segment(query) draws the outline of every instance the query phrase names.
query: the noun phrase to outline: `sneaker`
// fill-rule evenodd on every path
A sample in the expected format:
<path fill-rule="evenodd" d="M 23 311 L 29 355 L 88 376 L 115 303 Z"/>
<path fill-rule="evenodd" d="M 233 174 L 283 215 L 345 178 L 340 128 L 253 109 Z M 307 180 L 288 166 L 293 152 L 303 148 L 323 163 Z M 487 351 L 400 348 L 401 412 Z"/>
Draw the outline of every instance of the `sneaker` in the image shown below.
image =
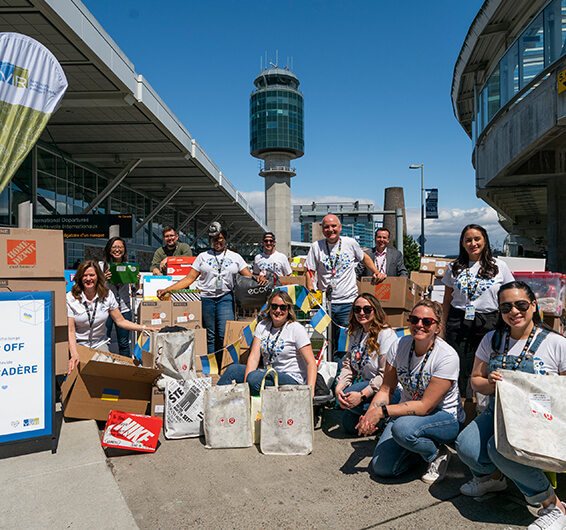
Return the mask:
<path fill-rule="evenodd" d="M 507 488 L 507 482 L 505 476 L 503 475 L 498 479 L 494 479 L 489 475 L 481 477 L 474 477 L 468 482 L 464 484 L 460 487 L 460 492 L 466 496 L 477 497 L 481 496 L 489 492 L 501 491 Z"/>
<path fill-rule="evenodd" d="M 427 471 L 421 478 L 422 481 L 428 484 L 438 483 L 444 479 L 451 456 L 451 454 L 448 450 L 444 449 L 444 452 L 438 456 L 436 459 L 429 463 Z"/>
<path fill-rule="evenodd" d="M 566 515 L 557 507 L 553 504 L 550 504 L 547 508 L 541 508 L 538 512 L 538 517 L 532 524 L 528 526 L 528 530 L 561 530 L 566 529 Z"/>

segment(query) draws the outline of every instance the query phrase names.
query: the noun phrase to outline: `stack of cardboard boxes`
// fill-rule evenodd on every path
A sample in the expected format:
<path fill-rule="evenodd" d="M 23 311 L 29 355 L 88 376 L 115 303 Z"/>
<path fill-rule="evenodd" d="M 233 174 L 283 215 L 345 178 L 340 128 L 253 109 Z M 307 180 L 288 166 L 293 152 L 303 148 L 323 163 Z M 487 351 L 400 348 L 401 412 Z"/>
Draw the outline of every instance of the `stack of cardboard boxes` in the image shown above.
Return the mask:
<path fill-rule="evenodd" d="M 55 342 L 55 373 L 58 375 L 66 373 L 68 360 L 67 312 L 66 303 L 66 285 L 64 265 L 63 232 L 58 230 L 47 230 L 12 228 L 0 228 L 0 291 L 52 291 L 54 295 L 54 304 L 52 308 L 52 318 L 55 328 L 54 332 Z"/>

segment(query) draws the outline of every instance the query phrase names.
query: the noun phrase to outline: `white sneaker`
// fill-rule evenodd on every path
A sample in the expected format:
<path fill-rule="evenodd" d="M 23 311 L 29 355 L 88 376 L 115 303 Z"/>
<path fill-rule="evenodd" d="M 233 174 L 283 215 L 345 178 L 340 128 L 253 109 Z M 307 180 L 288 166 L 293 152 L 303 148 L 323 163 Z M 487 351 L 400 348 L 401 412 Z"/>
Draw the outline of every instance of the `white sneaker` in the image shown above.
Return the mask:
<path fill-rule="evenodd" d="M 429 463 L 427 471 L 421 478 L 422 481 L 428 484 L 438 483 L 444 479 L 451 456 L 451 453 L 446 449 L 443 450 L 445 451 L 436 458 L 436 459 Z"/>
<path fill-rule="evenodd" d="M 492 479 L 490 475 L 480 477 L 474 477 L 468 482 L 464 484 L 460 487 L 460 492 L 466 496 L 477 497 L 481 496 L 489 492 L 501 491 L 507 488 L 507 482 L 505 476 L 503 475 L 498 479 Z"/>
<path fill-rule="evenodd" d="M 545 508 L 541 508 L 538 512 L 539 517 L 530 525 L 528 526 L 528 530 L 561 530 L 566 529 L 566 515 L 557 507 L 553 504 L 551 504 Z"/>

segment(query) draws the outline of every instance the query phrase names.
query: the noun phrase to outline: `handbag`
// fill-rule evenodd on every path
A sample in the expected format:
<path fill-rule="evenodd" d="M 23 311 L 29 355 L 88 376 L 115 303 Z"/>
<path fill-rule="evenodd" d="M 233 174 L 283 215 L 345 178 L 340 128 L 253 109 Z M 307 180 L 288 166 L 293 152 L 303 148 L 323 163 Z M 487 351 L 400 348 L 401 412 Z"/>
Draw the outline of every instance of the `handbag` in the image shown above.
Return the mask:
<path fill-rule="evenodd" d="M 231 385 L 211 387 L 206 389 L 204 396 L 204 431 L 207 448 L 234 448 L 249 447 L 253 446 L 250 416 L 250 396 L 249 385 L 245 383 L 238 384 L 232 383 Z"/>
<path fill-rule="evenodd" d="M 525 372 L 502 370 L 503 380 L 496 383 L 495 406 L 495 443 L 497 451 L 510 460 L 533 467 L 558 472 L 566 472 L 566 453 L 563 448 L 566 437 L 566 409 L 563 402 L 566 391 L 566 377 L 537 374 L 529 374 Z"/>
<path fill-rule="evenodd" d="M 239 308 L 246 309 L 261 309 L 274 288 L 274 276 L 272 271 L 266 271 L 265 277 L 268 282 L 260 286 L 255 278 L 246 277 L 239 274 L 234 274 L 234 282 L 233 293 L 236 304 Z"/>
<path fill-rule="evenodd" d="M 263 454 L 280 455 L 306 455 L 312 452 L 314 431 L 312 391 L 309 385 L 287 385 L 279 386 L 277 372 L 271 368 L 266 373 L 262 382 L 260 395 L 261 399 L 260 449 Z M 265 387 L 265 378 L 272 370 L 274 374 L 274 387 Z"/>
<path fill-rule="evenodd" d="M 191 329 L 177 332 L 167 332 L 151 333 L 150 349 L 155 357 L 155 363 L 157 367 L 164 370 L 163 375 L 171 378 L 183 380 L 192 379 L 196 377 L 195 363 L 195 331 Z"/>

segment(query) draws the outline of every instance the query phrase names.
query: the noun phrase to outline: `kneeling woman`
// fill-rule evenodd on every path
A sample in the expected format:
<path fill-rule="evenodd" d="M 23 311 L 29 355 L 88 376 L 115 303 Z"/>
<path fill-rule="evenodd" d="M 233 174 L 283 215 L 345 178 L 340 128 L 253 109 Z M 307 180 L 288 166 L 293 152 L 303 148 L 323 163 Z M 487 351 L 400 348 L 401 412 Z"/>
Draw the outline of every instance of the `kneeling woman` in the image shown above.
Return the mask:
<path fill-rule="evenodd" d="M 422 459 L 429 463 L 428 468 L 422 479 L 425 483 L 433 483 L 444 479 L 450 455 L 444 445 L 455 441 L 464 420 L 464 413 L 458 388 L 459 358 L 455 350 L 439 337 L 442 308 L 439 303 L 424 299 L 414 307 L 409 318 L 411 336 L 400 338 L 397 347 L 389 352 L 382 386 L 375 396 L 367 413 L 360 419 L 358 430 L 361 435 L 372 435 L 377 429 L 377 423 L 382 419 L 391 418 L 384 430 L 375 449 L 371 465 L 377 476 L 397 476 Z M 399 381 L 403 387 L 399 404 L 389 405 Z"/>
<path fill-rule="evenodd" d="M 378 300 L 372 294 L 365 293 L 358 296 L 354 302 L 350 313 L 348 331 L 349 338 L 348 349 L 337 383 L 335 393 L 340 407 L 344 409 L 343 420 L 344 429 L 350 434 L 357 434 L 356 426 L 360 418 L 367 410 L 371 399 L 381 386 L 386 362 L 386 354 L 390 348 L 394 346 L 398 340 L 395 332 L 387 323 L 387 317 Z M 358 382 L 353 382 L 359 377 L 363 379 Z"/>
<path fill-rule="evenodd" d="M 560 502 L 549 481 L 542 470 L 509 460 L 499 453 L 495 447 L 493 405 L 496 382 L 505 379 L 505 373 L 499 370 L 516 370 L 533 374 L 551 374 L 566 375 L 566 338 L 554 332 L 541 321 L 535 297 L 529 286 L 523 282 L 515 281 L 503 285 L 498 292 L 499 319 L 495 330 L 486 335 L 477 349 L 471 380 L 473 389 L 491 397 L 488 408 L 465 428 L 458 438 L 456 444 L 459 458 L 472 470 L 473 479 L 460 487 L 461 494 L 475 497 L 490 492 L 501 491 L 507 487 L 506 476 L 514 482 L 530 504 L 542 504 L 538 519 L 527 528 L 531 529 L 554 528 L 566 528 L 565 506 Z"/>
<path fill-rule="evenodd" d="M 317 374 L 317 369 L 310 340 L 304 328 L 297 320 L 294 312 L 292 300 L 286 292 L 280 291 L 274 291 L 267 300 L 267 307 L 264 313 L 260 314 L 263 318 L 256 327 L 247 365 L 232 365 L 228 367 L 220 379 L 217 385 L 228 385 L 234 380 L 240 383 L 247 380 L 252 395 L 259 395 L 262 381 L 266 370 L 258 370 L 259 362 L 262 356 L 264 368 L 273 367 L 277 372 L 279 385 L 310 385 L 314 396 L 314 391 Z M 266 379 L 266 386 L 273 386 L 273 379 L 271 373 Z"/>

